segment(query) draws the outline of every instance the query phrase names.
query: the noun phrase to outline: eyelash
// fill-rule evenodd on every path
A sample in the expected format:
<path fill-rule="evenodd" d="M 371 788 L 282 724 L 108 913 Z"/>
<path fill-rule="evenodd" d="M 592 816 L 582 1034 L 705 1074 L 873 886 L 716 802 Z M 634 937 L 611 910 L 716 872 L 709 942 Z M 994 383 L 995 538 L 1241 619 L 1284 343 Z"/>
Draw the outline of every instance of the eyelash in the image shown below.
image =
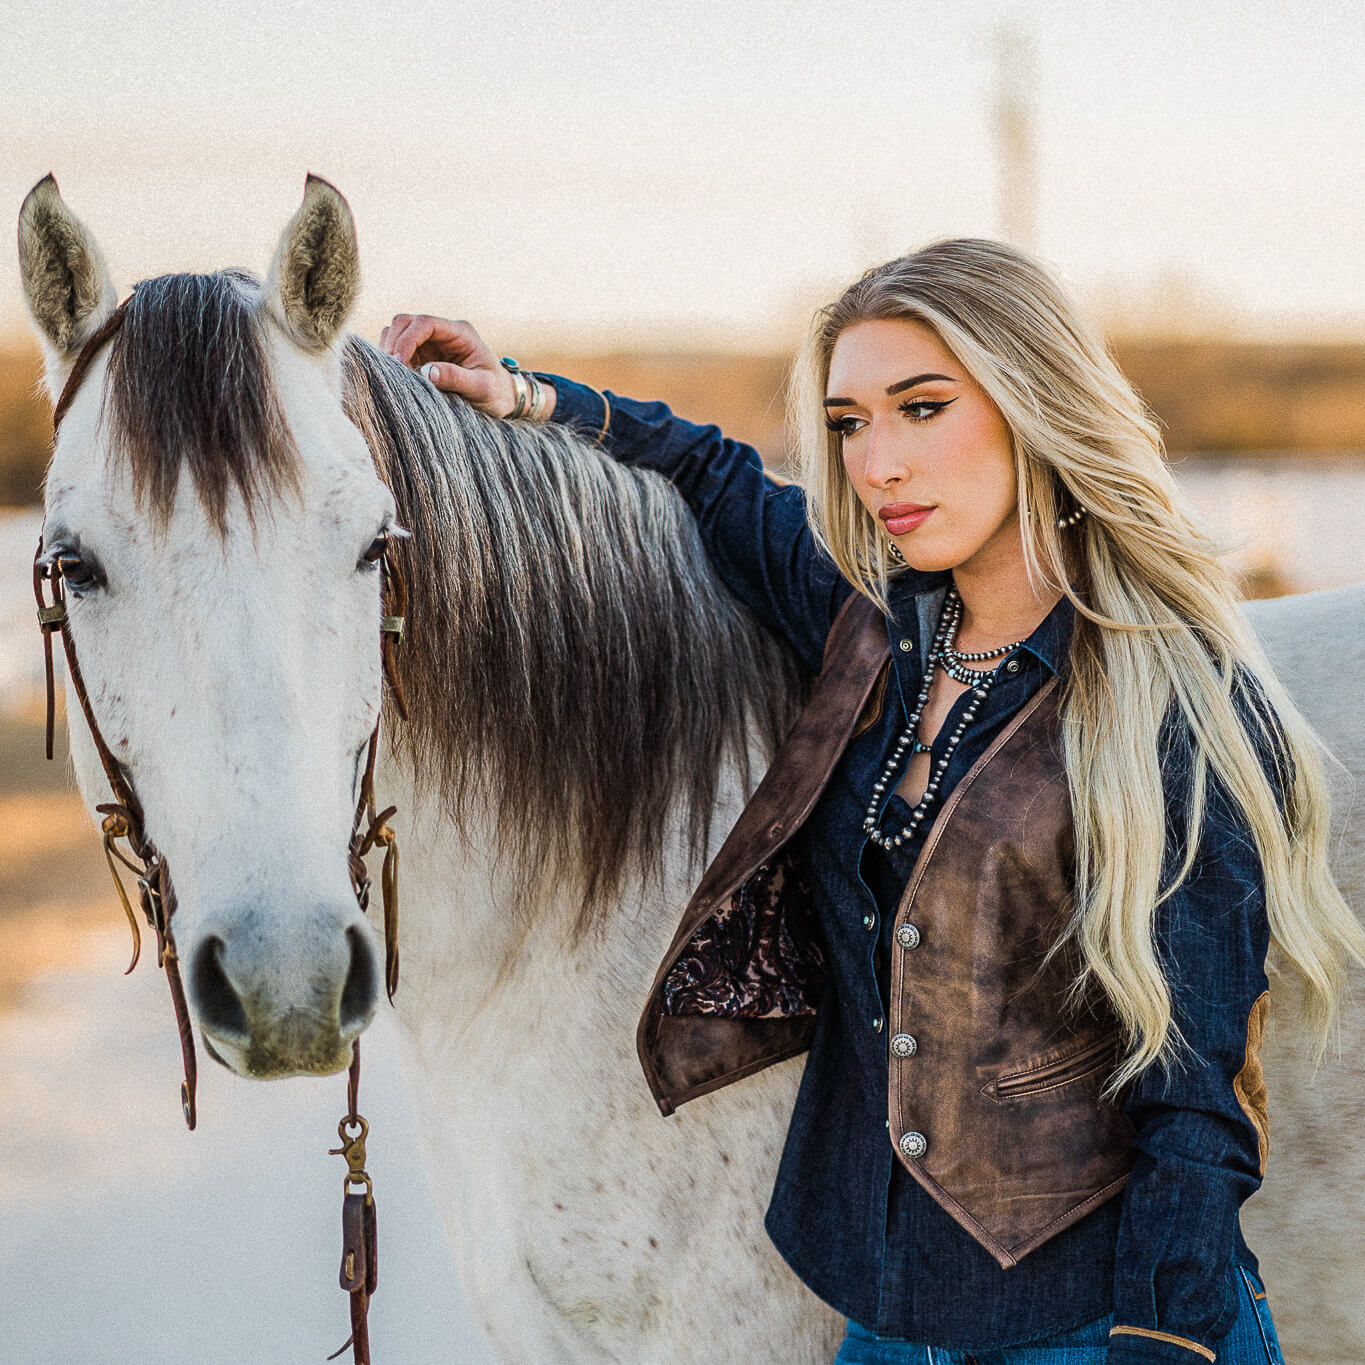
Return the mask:
<path fill-rule="evenodd" d="M 928 400 L 908 400 L 898 405 L 898 410 L 906 415 L 911 422 L 920 423 L 932 420 L 938 412 L 950 405 L 955 399 L 934 401 Z M 826 418 L 825 424 L 830 431 L 840 435 L 855 434 L 842 424 L 850 420 L 862 420 L 848 417 Z M 930 409 L 925 416 L 917 417 L 912 414 L 911 409 L 923 408 Z"/>

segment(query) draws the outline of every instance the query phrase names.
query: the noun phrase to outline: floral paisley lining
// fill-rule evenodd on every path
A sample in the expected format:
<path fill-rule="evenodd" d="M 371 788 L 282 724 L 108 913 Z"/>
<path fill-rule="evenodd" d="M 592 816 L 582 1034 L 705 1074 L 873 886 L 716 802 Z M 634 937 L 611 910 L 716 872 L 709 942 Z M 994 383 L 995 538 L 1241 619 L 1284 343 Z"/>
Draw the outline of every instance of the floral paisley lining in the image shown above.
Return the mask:
<path fill-rule="evenodd" d="M 783 1018 L 814 1014 L 826 959 L 815 933 L 810 888 L 794 856 L 785 852 L 762 866 L 739 887 L 726 906 L 709 918 L 687 944 L 665 978 L 662 990 L 663 1012 L 669 1015 L 708 1015 L 735 1018 Z"/>

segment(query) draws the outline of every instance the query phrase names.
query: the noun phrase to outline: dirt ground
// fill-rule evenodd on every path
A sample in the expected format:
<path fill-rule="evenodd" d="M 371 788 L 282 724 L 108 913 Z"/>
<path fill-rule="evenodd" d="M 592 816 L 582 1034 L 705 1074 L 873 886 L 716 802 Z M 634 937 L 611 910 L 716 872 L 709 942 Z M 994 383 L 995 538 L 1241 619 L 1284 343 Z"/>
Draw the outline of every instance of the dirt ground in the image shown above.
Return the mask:
<path fill-rule="evenodd" d="M 0 956 L 0 1010 L 15 1005 L 34 974 L 81 959 L 91 931 L 124 922 L 103 855 L 99 833 L 84 810 L 71 775 L 63 718 L 59 715 L 54 761 L 44 758 L 43 718 L 40 706 L 0 718 L 0 826 L 3 850 L 0 854 L 0 926 L 6 950 Z"/>

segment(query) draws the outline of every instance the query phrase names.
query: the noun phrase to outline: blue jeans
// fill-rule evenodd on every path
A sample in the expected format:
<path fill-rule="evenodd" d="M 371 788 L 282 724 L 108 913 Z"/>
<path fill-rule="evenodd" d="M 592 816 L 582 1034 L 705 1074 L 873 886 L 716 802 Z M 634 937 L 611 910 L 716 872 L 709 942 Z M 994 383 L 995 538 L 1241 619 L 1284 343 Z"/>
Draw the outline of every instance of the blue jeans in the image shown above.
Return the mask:
<path fill-rule="evenodd" d="M 969 1350 L 927 1346 L 900 1340 L 880 1340 L 852 1321 L 833 1365 L 1107 1365 L 1111 1314 L 1087 1324 L 1049 1337 L 1005 1348 Z M 1239 1266 L 1232 1268 L 1239 1288 L 1239 1314 L 1228 1334 L 1216 1344 L 1218 1365 L 1285 1365 L 1262 1283 L 1252 1271 Z M 1190 1352 L 1191 1365 L 1198 1365 L 1199 1357 Z"/>

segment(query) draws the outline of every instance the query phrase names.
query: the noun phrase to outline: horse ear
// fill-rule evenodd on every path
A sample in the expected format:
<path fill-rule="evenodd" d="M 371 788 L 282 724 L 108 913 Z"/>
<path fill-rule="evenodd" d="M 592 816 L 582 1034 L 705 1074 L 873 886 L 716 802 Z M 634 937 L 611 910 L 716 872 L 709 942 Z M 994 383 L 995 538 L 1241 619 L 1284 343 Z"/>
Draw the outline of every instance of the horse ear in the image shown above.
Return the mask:
<path fill-rule="evenodd" d="M 289 333 L 303 348 L 319 352 L 330 348 L 340 332 L 355 301 L 359 285 L 358 251 L 353 218 L 345 198 L 328 182 L 311 174 L 307 175 L 303 203 L 282 233 L 267 281 L 265 295 L 268 307 Z"/>
<path fill-rule="evenodd" d="M 21 278 L 26 302 L 44 342 L 48 363 L 48 382 L 55 395 L 69 367 L 88 338 L 113 314 L 117 300 L 116 292 L 100 252 L 88 230 L 67 208 L 51 173 L 36 184 L 24 200 L 19 216 L 18 239 Z"/>

